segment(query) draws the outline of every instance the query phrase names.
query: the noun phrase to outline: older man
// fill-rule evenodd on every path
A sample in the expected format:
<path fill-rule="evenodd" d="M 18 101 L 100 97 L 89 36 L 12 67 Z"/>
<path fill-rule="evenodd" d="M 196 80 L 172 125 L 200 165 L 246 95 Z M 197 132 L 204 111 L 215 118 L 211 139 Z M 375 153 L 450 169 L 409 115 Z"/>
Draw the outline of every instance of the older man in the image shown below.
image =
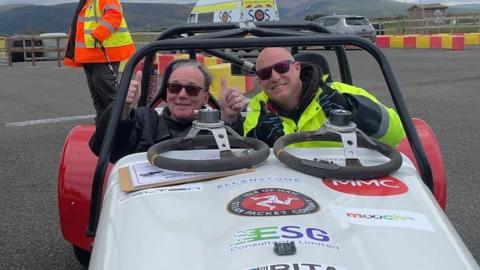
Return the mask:
<path fill-rule="evenodd" d="M 207 69 L 201 63 L 192 60 L 175 63 L 172 68 L 172 72 L 168 79 L 166 98 L 167 105 L 160 114 L 151 108 L 143 107 L 134 109 L 140 98 L 140 90 L 141 72 L 137 72 L 135 79 L 130 84 L 120 122 L 113 146 L 110 159 L 113 163 L 120 158 L 129 154 L 147 151 L 149 147 L 158 142 L 172 138 L 185 136 L 192 126 L 194 118 L 194 111 L 207 104 L 209 97 L 209 89 L 212 79 Z M 90 140 L 90 147 L 95 154 L 99 154 L 111 112 L 111 105 L 101 116 L 95 133 Z M 235 99 L 222 108 L 232 113 L 239 113 L 245 106 L 243 96 L 239 99 Z"/>
<path fill-rule="evenodd" d="M 260 52 L 256 62 L 256 73 L 259 84 L 264 89 L 250 100 L 247 117 L 241 124 L 243 133 L 247 136 L 257 138 L 272 146 L 275 141 L 283 135 L 299 131 L 307 131 L 318 130 L 325 121 L 333 109 L 345 109 L 351 111 L 353 115 L 352 119 L 362 131 L 369 135 L 393 146 L 399 143 L 404 136 L 404 131 L 397 113 L 393 109 L 385 107 L 373 96 L 363 89 L 338 82 L 327 84 L 322 79 L 325 75 L 317 65 L 297 62 L 285 48 L 266 48 Z M 233 127 L 238 125 L 240 118 L 232 112 L 227 118 Z M 303 144 L 303 146 L 312 146 L 311 142 Z"/>

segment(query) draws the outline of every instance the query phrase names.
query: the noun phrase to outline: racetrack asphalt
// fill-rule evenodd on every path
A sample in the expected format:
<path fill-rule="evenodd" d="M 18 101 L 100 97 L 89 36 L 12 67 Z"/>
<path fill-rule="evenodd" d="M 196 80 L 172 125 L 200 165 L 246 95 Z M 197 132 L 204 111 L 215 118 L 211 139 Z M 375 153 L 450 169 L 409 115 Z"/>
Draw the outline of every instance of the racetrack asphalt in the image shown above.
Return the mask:
<path fill-rule="evenodd" d="M 74 257 L 70 244 L 62 238 L 58 220 L 57 193 L 57 181 L 58 163 L 64 140 L 71 129 L 78 124 L 92 123 L 94 113 L 83 70 L 57 67 L 55 62 L 37 62 L 37 67 L 31 67 L 29 63 L 14 63 L 13 67 L 0 66 L 0 138 L 1 142 L 0 165 L 0 269 L 83 269 Z M 441 50 L 413 49 L 409 50 L 383 49 L 394 71 L 412 117 L 422 118 L 430 124 L 438 138 L 446 166 L 448 188 L 447 215 L 478 262 L 480 262 L 480 182 L 476 173 L 480 156 L 480 148 L 477 139 L 480 128 L 480 105 L 479 87 L 480 83 L 480 47 L 470 47 L 458 52 Z M 391 104 L 378 66 L 363 51 L 349 50 L 348 54 L 355 84 L 367 89 L 385 103 Z M 329 60 L 334 78 L 338 79 L 331 51 L 320 50 Z M 42 123 L 29 121 L 60 118 Z"/>

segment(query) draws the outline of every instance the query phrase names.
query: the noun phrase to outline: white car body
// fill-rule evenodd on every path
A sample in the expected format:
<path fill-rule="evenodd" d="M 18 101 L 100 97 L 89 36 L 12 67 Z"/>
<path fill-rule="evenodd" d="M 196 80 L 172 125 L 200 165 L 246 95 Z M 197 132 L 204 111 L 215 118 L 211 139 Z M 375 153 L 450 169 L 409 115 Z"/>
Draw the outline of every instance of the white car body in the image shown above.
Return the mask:
<path fill-rule="evenodd" d="M 450 270 L 455 269 L 480 269 L 447 217 L 419 176 L 411 161 L 403 155 L 403 166 L 390 177 L 372 180 L 353 180 L 344 182 L 314 177 L 292 170 L 278 161 L 273 154 L 252 172 L 178 186 L 154 188 L 127 193 L 120 191 L 118 179 L 118 168 L 146 161 L 146 153 L 128 155 L 115 164 L 108 181 L 90 263 L 90 270 L 111 269 L 119 270 L 134 269 L 244 270 L 314 270 L 325 269 L 332 270 L 349 269 L 362 270 L 387 269 L 391 270 L 420 269 Z M 343 154 L 342 149 L 289 149 L 299 156 L 309 158 L 321 155 L 323 159 L 339 161 Z M 295 242 L 296 254 L 281 256 L 275 254 L 273 247 L 276 241 L 280 242 L 291 241 Z M 368 164 L 378 163 L 382 158 L 371 150 L 359 149 L 360 159 Z M 286 215 L 288 211 L 275 209 L 288 209 L 293 201 L 303 201 L 304 208 L 296 208 L 296 214 Z M 293 194 L 290 199 L 283 197 L 258 199 L 255 194 L 273 194 Z M 197 156 L 199 152 L 219 150 L 197 150 L 192 152 L 176 152 L 172 154 L 183 157 Z M 256 209 L 248 212 L 240 206 L 249 199 Z"/>

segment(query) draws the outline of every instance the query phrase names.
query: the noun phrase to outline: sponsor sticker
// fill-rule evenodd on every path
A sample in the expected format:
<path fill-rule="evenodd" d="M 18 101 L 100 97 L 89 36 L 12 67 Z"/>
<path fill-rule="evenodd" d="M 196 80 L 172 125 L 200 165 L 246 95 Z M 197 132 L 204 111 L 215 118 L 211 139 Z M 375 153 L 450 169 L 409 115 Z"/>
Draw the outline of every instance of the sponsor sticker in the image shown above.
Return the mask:
<path fill-rule="evenodd" d="M 124 194 L 126 195 L 121 198 L 120 198 L 119 202 L 124 202 L 130 199 L 136 198 L 149 195 L 165 194 L 169 193 L 186 192 L 196 192 L 201 191 L 203 190 L 203 186 L 200 182 L 200 184 L 189 184 L 173 186 L 156 188 L 152 188 L 138 191 Z"/>
<path fill-rule="evenodd" d="M 292 190 L 276 188 L 264 188 L 246 192 L 236 197 L 230 201 L 227 208 L 233 214 L 244 216 L 274 216 L 297 215 L 308 214 L 313 213 L 319 210 L 319 205 L 311 198 L 301 193 Z"/>
<path fill-rule="evenodd" d="M 288 262 L 289 263 L 278 263 L 263 265 L 264 266 L 253 267 L 245 269 L 246 270 L 345 270 L 346 268 L 331 265 L 327 264 L 312 263 L 302 262 L 296 262 L 292 263 Z"/>
<path fill-rule="evenodd" d="M 269 21 L 272 19 L 273 11 L 272 9 L 266 8 L 253 8 L 246 10 L 247 18 L 248 21 L 259 21 L 257 22 L 265 21 Z"/>
<path fill-rule="evenodd" d="M 436 232 L 427 217 L 423 214 L 414 212 L 391 209 L 380 209 L 358 208 L 348 208 L 332 205 L 331 207 L 333 215 L 340 220 L 353 224 L 369 226 L 392 227 L 412 229 L 432 232 Z"/>
<path fill-rule="evenodd" d="M 261 178 L 251 178 L 226 182 L 221 183 L 216 186 L 217 190 L 222 190 L 227 188 L 231 188 L 244 185 L 253 184 L 261 184 L 282 183 L 300 183 L 300 179 L 296 178 L 284 177 L 263 177 Z"/>
<path fill-rule="evenodd" d="M 213 21 L 218 23 L 219 22 L 235 22 L 240 20 L 240 10 L 223 10 L 221 11 L 215 11 L 214 14 Z"/>
<path fill-rule="evenodd" d="M 367 196 L 386 196 L 399 195 L 408 192 L 408 186 L 400 180 L 396 178 L 390 176 L 376 179 L 360 180 L 340 180 L 323 178 L 322 181 L 326 186 L 336 191 L 349 194 Z"/>
<path fill-rule="evenodd" d="M 233 242 L 228 247 L 231 252 L 233 252 L 255 248 L 265 247 L 269 247 L 273 246 L 275 242 L 288 241 L 294 241 L 296 245 L 302 245 L 312 247 L 320 247 L 340 250 L 339 246 L 331 242 L 329 233 L 324 229 L 313 227 L 303 227 L 295 225 L 288 225 L 276 226 L 272 226 L 251 228 L 238 231 L 233 235 Z"/>

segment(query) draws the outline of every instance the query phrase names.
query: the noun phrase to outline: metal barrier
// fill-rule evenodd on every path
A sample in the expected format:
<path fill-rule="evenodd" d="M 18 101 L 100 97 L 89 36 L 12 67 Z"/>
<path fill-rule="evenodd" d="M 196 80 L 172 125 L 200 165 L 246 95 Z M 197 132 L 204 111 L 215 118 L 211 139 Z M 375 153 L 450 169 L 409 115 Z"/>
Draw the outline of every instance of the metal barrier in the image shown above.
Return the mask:
<path fill-rule="evenodd" d="M 467 33 L 472 32 L 480 32 L 480 16 L 451 16 L 449 17 L 437 17 L 421 19 L 403 19 L 391 21 L 372 21 L 372 24 L 378 25 L 378 27 L 384 32 L 381 34 L 428 34 L 451 33 L 451 34 L 459 32 Z"/>
<path fill-rule="evenodd" d="M 36 60 L 46 60 L 46 58 L 42 55 L 49 52 L 56 52 L 56 59 L 58 67 L 61 67 L 61 63 L 65 49 L 61 41 L 66 40 L 67 36 L 52 36 L 30 35 L 20 35 L 16 36 L 5 37 L 5 44 L 6 64 L 11 67 L 13 62 L 12 60 L 13 56 L 19 53 L 23 54 L 23 61 L 31 61 L 32 66 L 36 66 Z M 45 46 L 44 41 L 47 40 L 56 40 L 56 47 L 49 47 Z"/>

